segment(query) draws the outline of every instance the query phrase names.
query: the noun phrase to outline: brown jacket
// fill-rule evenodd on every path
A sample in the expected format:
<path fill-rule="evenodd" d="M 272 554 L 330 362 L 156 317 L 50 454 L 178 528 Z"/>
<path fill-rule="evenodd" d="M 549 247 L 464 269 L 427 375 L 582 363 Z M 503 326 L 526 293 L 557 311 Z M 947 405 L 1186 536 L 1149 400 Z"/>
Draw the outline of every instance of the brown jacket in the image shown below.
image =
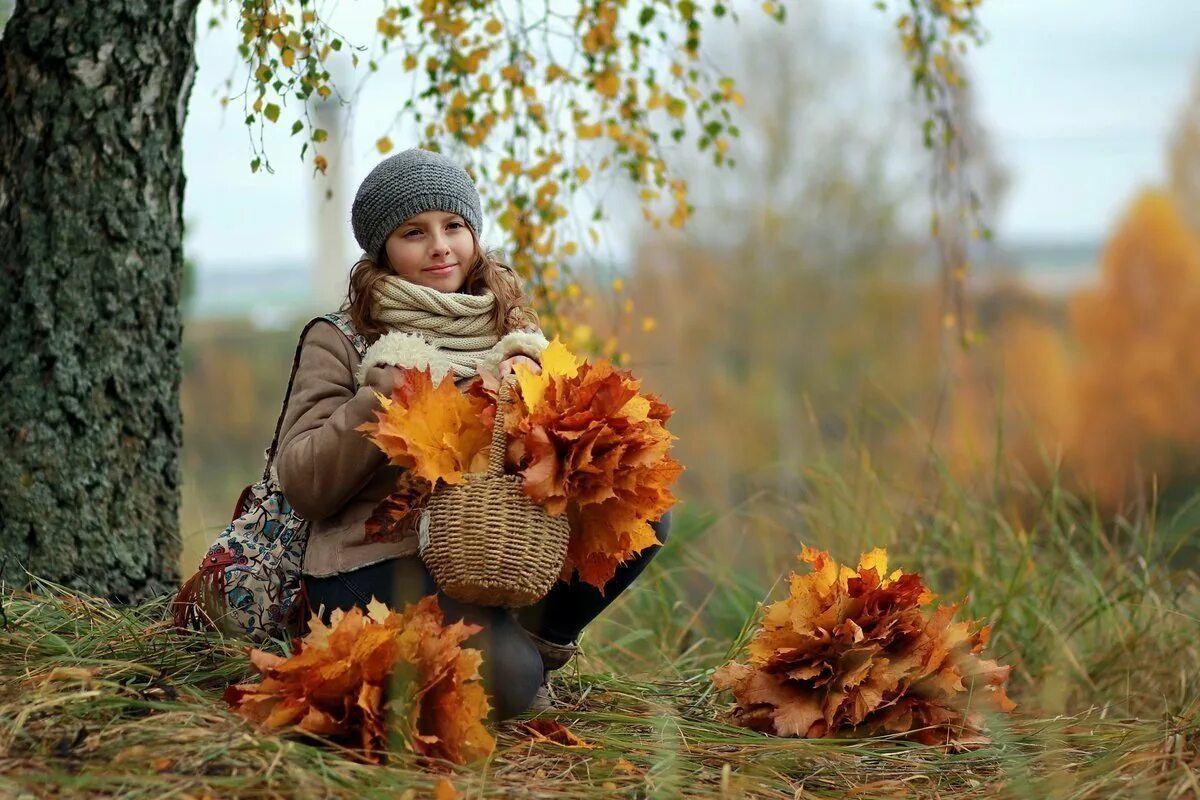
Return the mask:
<path fill-rule="evenodd" d="M 379 338 L 361 360 L 350 341 L 333 323 L 323 320 L 313 325 L 305 336 L 281 434 L 274 466 L 282 491 L 295 510 L 311 523 L 302 573 L 320 578 L 417 552 L 418 538 L 415 525 L 390 541 L 365 541 L 365 523 L 377 506 L 395 487 L 401 468 L 389 465 L 386 456 L 356 427 L 377 420 L 373 412 L 379 405 L 374 392 L 391 396 L 392 376 L 383 364 L 434 368 L 424 356 L 437 354 L 417 338 L 394 332 Z M 512 331 L 500 340 L 479 368 L 494 370 L 502 359 L 519 353 L 538 360 L 546 339 L 538 332 Z M 365 364 L 360 387 L 355 376 Z"/>
<path fill-rule="evenodd" d="M 384 560 L 417 553 L 416 530 L 394 541 L 365 542 L 365 522 L 375 508 L 395 487 L 400 468 L 388 465 L 386 456 L 356 427 L 376 419 L 373 412 L 378 406 L 375 391 L 390 395 L 391 380 L 384 366 L 368 368 L 362 388 L 355 388 L 355 374 L 361 361 L 349 340 L 329 321 L 314 324 L 302 342 L 300 359 L 282 430 L 275 465 L 281 489 L 296 511 L 310 521 L 310 533 L 302 568 L 303 574 L 320 577 L 344 572 Z"/>

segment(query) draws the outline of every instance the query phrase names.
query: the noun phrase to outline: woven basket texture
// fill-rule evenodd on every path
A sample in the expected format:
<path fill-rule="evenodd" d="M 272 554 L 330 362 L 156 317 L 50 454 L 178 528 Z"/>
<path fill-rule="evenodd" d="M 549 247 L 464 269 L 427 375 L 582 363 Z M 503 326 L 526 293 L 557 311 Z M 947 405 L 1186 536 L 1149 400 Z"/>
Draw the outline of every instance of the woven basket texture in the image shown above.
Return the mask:
<path fill-rule="evenodd" d="M 506 380 L 501 386 L 487 472 L 467 474 L 460 485 L 439 485 L 429 499 L 421 521 L 420 556 L 442 592 L 459 601 L 488 606 L 522 607 L 533 604 L 546 595 L 558 577 L 565 560 L 570 531 L 567 515 L 552 516 L 523 492 L 523 477 L 503 473 L 506 447 L 503 419 L 509 408 L 513 379 Z"/>

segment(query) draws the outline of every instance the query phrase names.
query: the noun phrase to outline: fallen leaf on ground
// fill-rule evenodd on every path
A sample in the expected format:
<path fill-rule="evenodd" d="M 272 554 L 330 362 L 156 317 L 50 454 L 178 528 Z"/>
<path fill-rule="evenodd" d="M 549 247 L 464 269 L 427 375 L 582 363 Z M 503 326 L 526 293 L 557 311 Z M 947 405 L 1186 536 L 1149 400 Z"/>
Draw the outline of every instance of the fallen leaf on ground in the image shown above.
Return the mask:
<path fill-rule="evenodd" d="M 435 784 L 434 793 L 435 800 L 457 800 L 460 795 L 448 778 L 443 777 Z"/>
<path fill-rule="evenodd" d="M 571 748 L 592 749 L 594 746 L 586 742 L 577 736 L 566 726 L 557 720 L 545 718 L 537 718 L 517 723 L 517 728 L 531 735 L 535 741 L 545 741 Z"/>

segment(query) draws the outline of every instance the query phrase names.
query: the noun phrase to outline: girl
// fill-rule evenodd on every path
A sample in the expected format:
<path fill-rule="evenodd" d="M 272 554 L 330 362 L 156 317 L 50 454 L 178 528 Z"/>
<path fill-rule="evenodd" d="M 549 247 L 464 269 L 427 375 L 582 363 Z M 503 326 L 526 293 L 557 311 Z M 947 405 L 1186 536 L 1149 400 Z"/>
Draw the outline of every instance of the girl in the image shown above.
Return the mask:
<path fill-rule="evenodd" d="M 483 680 L 492 700 L 494 719 L 549 706 L 548 672 L 563 666 L 577 650 L 576 637 L 643 569 L 659 548 L 653 547 L 621 567 L 603 594 L 575 579 L 558 583 L 540 603 L 517 611 L 459 603 L 442 595 L 417 555 L 417 530 L 407 529 L 384 540 L 366 539 L 365 524 L 378 504 L 395 488 L 400 471 L 356 427 L 375 419 L 376 391 L 389 397 L 401 367 L 429 368 L 436 382 L 452 372 L 461 387 L 478 376 L 493 388 L 520 362 L 539 372 L 538 359 L 546 344 L 514 272 L 480 247 L 481 203 L 475 184 L 461 167 L 441 154 L 413 148 L 381 161 L 363 181 L 352 204 L 351 224 L 364 254 L 351 271 L 347 300 L 338 318 L 342 325 L 315 323 L 304 338 L 275 463 L 280 486 L 293 508 L 311 523 L 303 564 L 303 585 L 309 604 L 327 619 L 332 609 L 366 605 L 373 596 L 396 608 L 436 591 L 448 623 L 461 618 L 484 628 L 466 643 L 484 651 Z M 361 359 L 347 335 L 363 336 L 369 345 Z M 667 539 L 666 517 L 655 526 L 660 542 Z"/>

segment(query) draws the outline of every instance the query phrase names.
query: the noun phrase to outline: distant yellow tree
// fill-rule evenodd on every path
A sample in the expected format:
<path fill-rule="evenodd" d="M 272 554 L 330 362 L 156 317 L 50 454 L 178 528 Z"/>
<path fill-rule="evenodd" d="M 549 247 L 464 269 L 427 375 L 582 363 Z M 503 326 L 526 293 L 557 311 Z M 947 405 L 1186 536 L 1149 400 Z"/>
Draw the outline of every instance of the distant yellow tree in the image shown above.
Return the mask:
<path fill-rule="evenodd" d="M 1172 191 L 1179 205 L 1184 217 L 1195 231 L 1200 232 L 1200 70 L 1194 78 L 1192 91 L 1179 116 L 1171 138 L 1168 154 L 1169 177 Z"/>
<path fill-rule="evenodd" d="M 1166 482 L 1186 470 L 1200 448 L 1200 253 L 1200 240 L 1186 223 L 1170 193 L 1147 191 L 1137 198 L 1104 252 L 1100 286 L 1075 296 L 1069 317 L 1080 350 L 1076 383 L 1078 422 L 1071 448 L 1074 470 L 1104 505 L 1114 507 L 1131 498 L 1133 492 L 1148 483 L 1152 476 Z"/>
<path fill-rule="evenodd" d="M 957 356 L 955 366 L 955 389 L 945 433 L 938 440 L 956 476 L 993 481 L 997 466 L 1042 484 L 1069 446 L 1075 427 L 1075 395 L 1066 337 L 1052 325 L 1027 312 L 1016 310 L 1006 317 L 979 347 Z"/>

